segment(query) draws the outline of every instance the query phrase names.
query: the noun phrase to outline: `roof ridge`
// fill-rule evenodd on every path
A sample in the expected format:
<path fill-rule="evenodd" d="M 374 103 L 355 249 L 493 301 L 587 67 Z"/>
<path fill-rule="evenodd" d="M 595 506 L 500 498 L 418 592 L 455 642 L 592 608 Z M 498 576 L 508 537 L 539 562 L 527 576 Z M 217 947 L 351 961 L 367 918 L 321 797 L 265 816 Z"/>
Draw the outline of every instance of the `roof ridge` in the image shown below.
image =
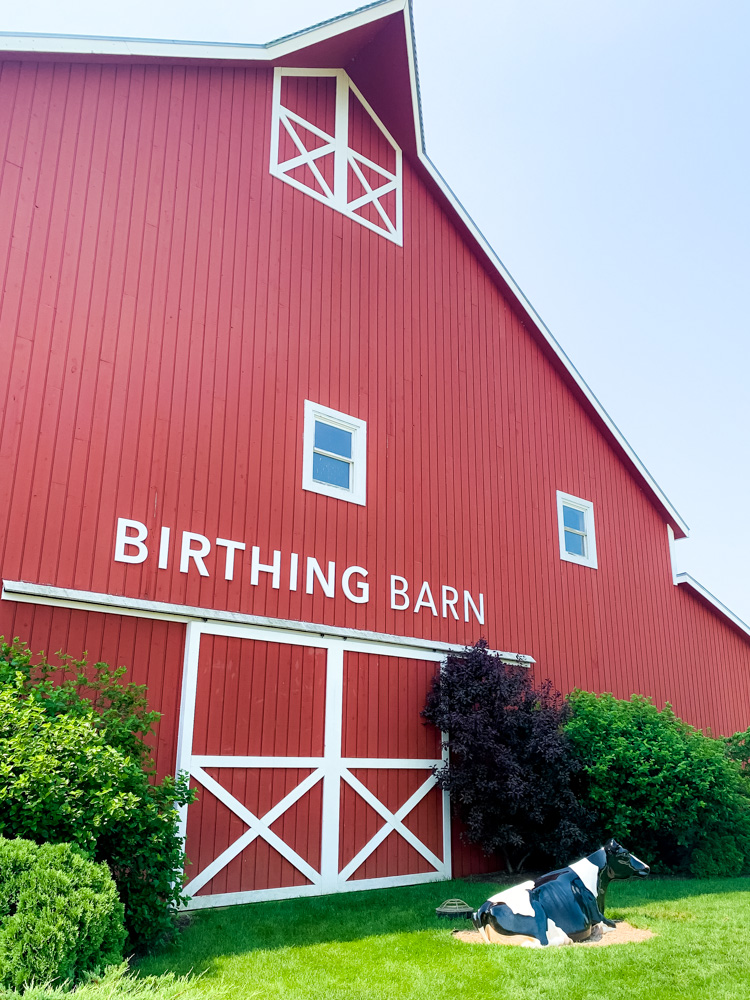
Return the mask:
<path fill-rule="evenodd" d="M 263 47 L 267 48 L 279 43 L 285 42 L 310 32 L 356 15 L 383 5 L 391 3 L 391 0 L 374 0 L 374 2 L 366 4 L 330 18 L 315 23 L 297 31 L 280 36 L 264 44 Z M 411 4 L 411 0 L 407 1 Z"/>

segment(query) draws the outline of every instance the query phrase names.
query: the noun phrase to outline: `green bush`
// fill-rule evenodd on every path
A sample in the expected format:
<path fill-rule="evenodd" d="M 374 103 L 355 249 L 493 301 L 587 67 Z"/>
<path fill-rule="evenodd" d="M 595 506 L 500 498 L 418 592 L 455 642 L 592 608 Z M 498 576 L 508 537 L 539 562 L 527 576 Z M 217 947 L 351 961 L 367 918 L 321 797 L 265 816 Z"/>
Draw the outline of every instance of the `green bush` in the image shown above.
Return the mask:
<path fill-rule="evenodd" d="M 54 981 L 74 985 L 87 975 L 102 972 L 106 966 L 121 961 L 125 938 L 124 911 L 107 865 L 93 862 L 80 850 L 68 844 L 37 845 L 27 840 L 7 840 L 0 837 L 0 984 L 20 990 L 26 983 Z"/>
<path fill-rule="evenodd" d="M 37 842 L 74 842 L 95 860 L 108 862 L 124 906 L 129 950 L 142 950 L 168 937 L 174 929 L 174 908 L 180 901 L 184 856 L 177 830 L 177 807 L 192 800 L 185 778 L 156 780 L 147 740 L 159 714 L 147 712 L 144 688 L 121 683 L 122 672 L 98 663 L 88 672 L 84 661 L 62 658 L 73 677 L 55 684 L 53 667 L 43 658 L 33 667 L 28 649 L 17 641 L 12 644 L 0 643 L 0 835 L 28 838 Z"/>
<path fill-rule="evenodd" d="M 737 732 L 730 736 L 724 738 L 724 742 L 727 754 L 730 758 L 740 764 L 744 772 L 747 772 L 750 762 L 750 727 L 742 732 Z"/>
<path fill-rule="evenodd" d="M 699 840 L 698 845 L 692 852 L 690 864 L 690 870 L 693 875 L 703 878 L 740 874 L 745 868 L 745 855 L 740 847 L 735 836 L 730 834 L 720 835 L 717 831 Z"/>
<path fill-rule="evenodd" d="M 95 977 L 80 985 L 72 996 L 65 986 L 50 984 L 32 986 L 23 993 L 23 1000 L 119 1000 L 124 997 L 133 1000 L 196 1000 L 207 995 L 199 976 L 176 976 L 170 973 L 159 976 L 141 976 L 129 973 L 127 966 L 124 962 L 122 965 L 109 967 L 103 977 Z M 229 996 L 229 990 L 212 985 L 210 996 L 216 1000 Z M 0 1000 L 19 1000 L 18 992 L 0 987 Z M 259 994 L 252 992 L 243 995 L 248 998 Z"/>
<path fill-rule="evenodd" d="M 595 833 L 601 838 L 613 836 L 646 861 L 662 871 L 692 870 L 694 874 L 738 875 L 750 864 L 750 794 L 740 761 L 731 758 L 724 740 L 712 738 L 677 718 L 669 705 L 660 711 L 646 698 L 634 696 L 628 701 L 576 690 L 569 697 L 573 713 L 565 728 L 574 752 L 582 764 L 580 798 L 598 817 Z"/>

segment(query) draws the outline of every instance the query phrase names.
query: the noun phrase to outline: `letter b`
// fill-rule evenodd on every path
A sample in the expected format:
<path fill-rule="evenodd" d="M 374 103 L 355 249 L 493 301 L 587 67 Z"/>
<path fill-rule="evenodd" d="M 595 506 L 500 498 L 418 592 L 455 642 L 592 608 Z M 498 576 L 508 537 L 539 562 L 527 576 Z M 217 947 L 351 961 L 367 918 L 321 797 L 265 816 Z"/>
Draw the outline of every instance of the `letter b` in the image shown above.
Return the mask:
<path fill-rule="evenodd" d="M 126 563 L 142 563 L 148 557 L 148 549 L 144 542 L 148 535 L 148 528 L 143 524 L 135 520 L 118 518 L 117 523 L 114 560 Z M 137 550 L 134 555 L 126 553 L 126 548 L 133 548 Z M 137 535 L 128 535 L 127 531 L 132 529 L 136 531 Z"/>
<path fill-rule="evenodd" d="M 404 578 L 393 574 L 390 578 L 391 599 L 390 604 L 391 609 L 398 610 L 408 610 L 410 603 L 407 593 L 408 589 L 408 581 Z M 397 598 L 403 598 L 402 604 L 398 602 Z"/>

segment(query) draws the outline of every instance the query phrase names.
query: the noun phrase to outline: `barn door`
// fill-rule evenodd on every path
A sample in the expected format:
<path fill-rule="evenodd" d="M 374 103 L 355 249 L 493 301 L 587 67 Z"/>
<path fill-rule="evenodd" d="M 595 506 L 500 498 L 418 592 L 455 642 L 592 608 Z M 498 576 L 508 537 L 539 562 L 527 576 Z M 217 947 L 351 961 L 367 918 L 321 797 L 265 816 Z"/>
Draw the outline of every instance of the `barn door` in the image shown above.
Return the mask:
<path fill-rule="evenodd" d="M 199 800 L 183 811 L 182 821 L 188 859 L 186 892 L 192 896 L 190 908 L 421 882 L 451 877 L 448 798 L 437 787 L 430 769 L 442 760 L 439 733 L 421 724 L 419 713 L 441 656 L 433 651 L 393 644 L 291 632 L 273 628 L 192 623 L 188 626 L 177 769 L 189 772 Z"/>

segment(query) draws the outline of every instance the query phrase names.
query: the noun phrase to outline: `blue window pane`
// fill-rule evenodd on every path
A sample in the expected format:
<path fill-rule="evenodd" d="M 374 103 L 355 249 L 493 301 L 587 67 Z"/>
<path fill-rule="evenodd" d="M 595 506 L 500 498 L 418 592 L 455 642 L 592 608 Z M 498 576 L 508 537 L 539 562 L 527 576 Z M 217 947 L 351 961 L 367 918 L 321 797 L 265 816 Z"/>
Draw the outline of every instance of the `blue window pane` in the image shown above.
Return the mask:
<path fill-rule="evenodd" d="M 565 538 L 565 548 L 567 552 L 581 557 L 585 557 L 585 540 L 584 536 L 567 530 L 564 532 Z"/>
<path fill-rule="evenodd" d="M 583 511 L 564 505 L 563 506 L 563 515 L 564 527 L 571 528 L 583 532 L 585 531 L 585 516 Z"/>
<path fill-rule="evenodd" d="M 315 421 L 315 447 L 348 458 L 352 458 L 352 432 L 342 429 L 320 421 Z"/>
<path fill-rule="evenodd" d="M 350 488 L 350 463 L 313 453 L 313 480 L 348 489 Z"/>

